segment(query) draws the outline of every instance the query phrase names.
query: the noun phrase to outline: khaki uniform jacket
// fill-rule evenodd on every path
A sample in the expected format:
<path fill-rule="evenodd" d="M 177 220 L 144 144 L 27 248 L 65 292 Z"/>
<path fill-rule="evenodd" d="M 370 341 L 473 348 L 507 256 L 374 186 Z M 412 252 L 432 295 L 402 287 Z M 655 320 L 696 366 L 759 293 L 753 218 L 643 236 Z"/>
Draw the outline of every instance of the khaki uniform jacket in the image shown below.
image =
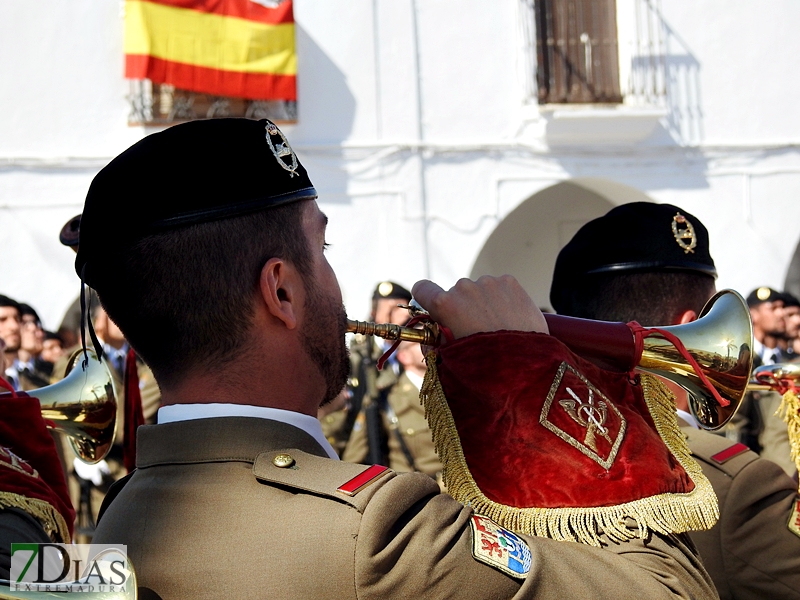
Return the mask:
<path fill-rule="evenodd" d="M 609 598 L 613 599 L 708 598 L 717 597 L 701 564 L 682 536 L 659 536 L 596 548 L 575 543 L 525 537 L 533 557 L 527 579 L 516 579 L 472 557 L 471 510 L 440 491 L 432 478 L 418 473 L 395 474 L 391 471 L 352 497 L 336 490 L 369 467 L 331 460 L 309 435 L 287 424 L 256 418 L 223 417 L 141 427 L 138 436 L 138 468 L 102 517 L 93 542 L 126 544 L 140 581 L 142 598 L 185 599 L 252 598 L 289 599 L 484 598 Z M 290 454 L 295 464 L 281 469 L 272 460 L 279 454 Z"/>
<path fill-rule="evenodd" d="M 716 587 L 722 600 L 767 599 L 800 599 L 800 537 L 788 529 L 788 525 L 797 497 L 797 485 L 778 466 L 748 450 L 719 465 L 710 457 L 732 446 L 730 439 L 685 426 L 681 428 L 688 438 L 688 445 L 719 498 L 720 520 L 709 531 L 691 532 L 691 536 Z"/>
<path fill-rule="evenodd" d="M 425 417 L 424 409 L 420 401 L 418 389 L 403 372 L 392 387 L 387 397 L 387 402 L 397 420 L 396 428 L 413 459 L 416 470 L 436 478 L 442 470 L 442 466 L 436 454 L 429 425 Z M 368 459 L 368 439 L 363 411 L 356 420 L 350 439 L 342 457 L 345 461 L 362 463 Z M 393 424 L 389 422 L 388 414 L 383 412 L 383 425 L 388 435 L 389 467 L 398 472 L 410 472 L 414 470 L 405 456 Z"/>

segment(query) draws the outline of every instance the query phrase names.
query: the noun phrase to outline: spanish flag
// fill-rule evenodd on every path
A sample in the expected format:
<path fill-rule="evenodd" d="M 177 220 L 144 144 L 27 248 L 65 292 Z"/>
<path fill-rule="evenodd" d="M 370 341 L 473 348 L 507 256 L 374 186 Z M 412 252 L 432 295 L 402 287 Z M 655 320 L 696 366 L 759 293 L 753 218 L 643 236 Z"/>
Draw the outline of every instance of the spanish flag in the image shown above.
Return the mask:
<path fill-rule="evenodd" d="M 296 69 L 295 34 L 292 0 L 286 0 L 273 9 L 252 0 L 126 0 L 124 49 L 126 61 L 125 76 L 130 79 L 148 79 L 157 84 L 170 84 L 179 89 L 222 96 L 261 100 L 296 100 Z"/>

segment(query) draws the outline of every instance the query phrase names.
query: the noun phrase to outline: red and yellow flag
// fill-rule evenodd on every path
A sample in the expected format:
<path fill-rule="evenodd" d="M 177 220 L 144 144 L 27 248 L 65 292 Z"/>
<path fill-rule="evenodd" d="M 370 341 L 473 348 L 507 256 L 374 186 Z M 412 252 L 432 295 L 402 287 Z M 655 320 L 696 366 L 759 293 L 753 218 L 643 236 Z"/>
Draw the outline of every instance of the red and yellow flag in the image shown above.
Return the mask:
<path fill-rule="evenodd" d="M 126 77 L 132 79 L 150 79 L 153 83 L 174 85 L 178 89 L 223 96 L 262 100 L 296 100 L 296 69 L 295 34 L 292 0 L 287 0 L 275 8 L 269 8 L 253 0 L 126 0 L 125 39 Z"/>

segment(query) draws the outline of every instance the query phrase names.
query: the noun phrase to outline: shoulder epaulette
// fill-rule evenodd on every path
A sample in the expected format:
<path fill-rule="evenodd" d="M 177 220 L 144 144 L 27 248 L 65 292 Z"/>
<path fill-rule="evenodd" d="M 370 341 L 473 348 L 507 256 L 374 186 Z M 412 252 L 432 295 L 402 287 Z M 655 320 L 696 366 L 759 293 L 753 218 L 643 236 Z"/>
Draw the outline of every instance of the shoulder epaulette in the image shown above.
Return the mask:
<path fill-rule="evenodd" d="M 380 484 L 394 476 L 394 471 L 379 465 L 366 465 L 335 461 L 328 458 L 316 456 L 296 449 L 288 449 L 260 453 L 253 464 L 253 474 L 258 480 L 295 488 L 331 498 L 350 505 L 360 512 L 364 510 L 373 494 L 380 488 Z"/>

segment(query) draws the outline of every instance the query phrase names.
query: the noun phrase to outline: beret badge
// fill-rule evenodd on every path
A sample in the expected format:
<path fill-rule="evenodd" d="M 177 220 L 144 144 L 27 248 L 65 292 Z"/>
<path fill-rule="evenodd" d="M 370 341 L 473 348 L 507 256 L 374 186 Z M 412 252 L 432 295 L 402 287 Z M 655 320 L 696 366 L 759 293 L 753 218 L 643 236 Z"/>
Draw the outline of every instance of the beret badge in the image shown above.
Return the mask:
<path fill-rule="evenodd" d="M 694 253 L 694 249 L 697 244 L 697 239 L 694 227 L 690 221 L 684 216 L 678 213 L 673 218 L 671 226 L 674 237 L 679 246 L 684 250 L 685 254 Z"/>
<path fill-rule="evenodd" d="M 771 289 L 767 287 L 762 287 L 757 290 L 756 294 L 758 299 L 762 301 L 766 301 L 771 297 L 772 293 Z"/>
<path fill-rule="evenodd" d="M 283 133 L 279 130 L 275 124 L 267 121 L 266 126 L 266 140 L 279 165 L 290 173 L 291 178 L 297 175 L 296 170 L 298 166 L 297 158 Z M 289 157 L 289 163 L 286 162 L 285 157 Z"/>

